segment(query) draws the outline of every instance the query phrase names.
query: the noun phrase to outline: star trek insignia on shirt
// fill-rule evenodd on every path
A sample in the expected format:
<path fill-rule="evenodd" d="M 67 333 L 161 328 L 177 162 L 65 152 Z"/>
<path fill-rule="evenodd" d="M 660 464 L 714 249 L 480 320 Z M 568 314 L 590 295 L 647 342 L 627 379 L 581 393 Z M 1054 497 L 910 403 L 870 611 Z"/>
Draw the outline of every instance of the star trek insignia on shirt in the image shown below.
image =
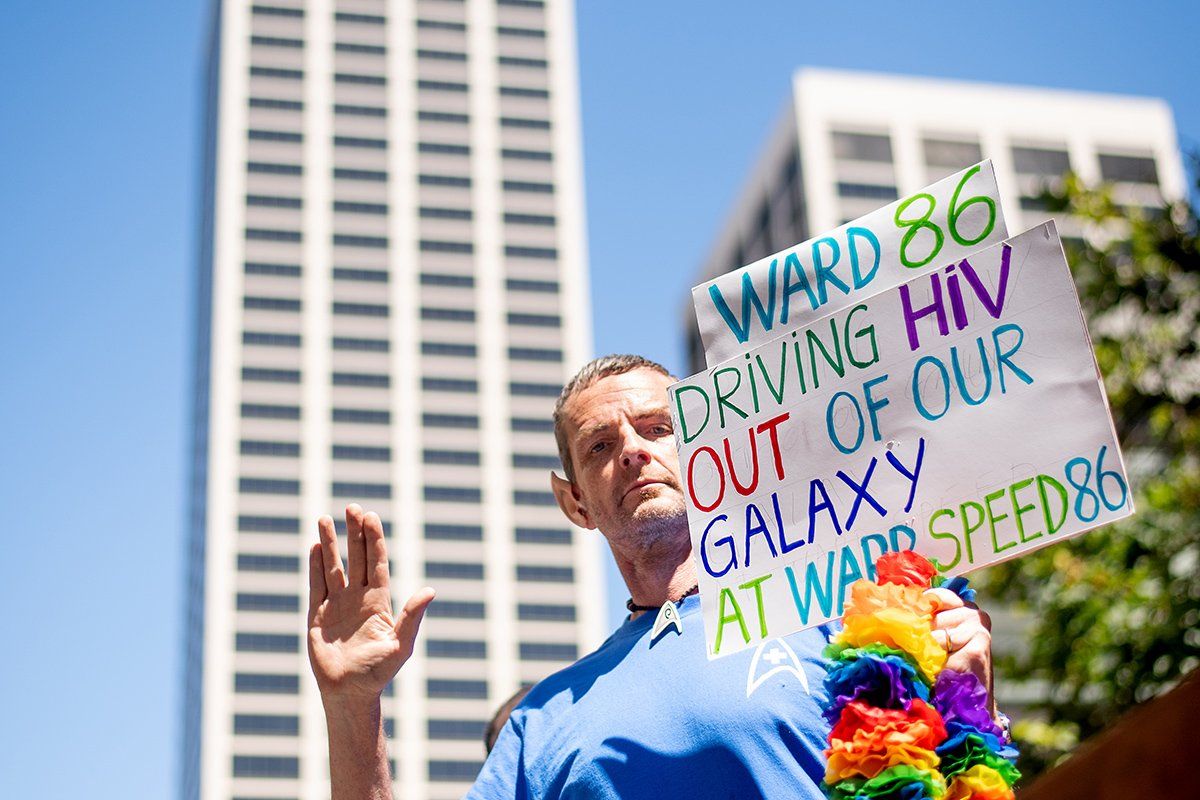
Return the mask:
<path fill-rule="evenodd" d="M 671 601 L 667 601 L 660 610 L 652 628 L 651 637 L 651 641 L 655 640 L 662 633 L 668 628 L 674 626 L 678 634 L 682 635 L 682 621 L 678 613 L 675 603 Z"/>
<path fill-rule="evenodd" d="M 805 692 L 811 695 L 808 681 L 798 658 L 790 646 L 781 637 L 760 643 L 751 661 L 747 678 L 746 697 L 748 698 L 772 676 L 790 673 L 798 679 Z"/>

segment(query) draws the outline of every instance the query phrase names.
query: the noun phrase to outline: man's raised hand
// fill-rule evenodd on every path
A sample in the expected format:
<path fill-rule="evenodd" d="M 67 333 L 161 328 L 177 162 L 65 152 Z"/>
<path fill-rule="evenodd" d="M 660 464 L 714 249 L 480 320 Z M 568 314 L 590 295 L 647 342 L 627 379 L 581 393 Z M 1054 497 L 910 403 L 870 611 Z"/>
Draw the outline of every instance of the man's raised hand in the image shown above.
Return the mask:
<path fill-rule="evenodd" d="M 396 619 L 392 613 L 387 552 L 380 518 L 373 512 L 365 514 L 357 504 L 346 507 L 348 547 L 347 569 L 343 569 L 333 520 L 327 516 L 318 520 L 319 540 L 309 552 L 309 580 L 308 643 L 309 659 L 323 698 L 376 699 L 413 652 L 415 640 L 424 613 L 435 594 L 428 586 L 411 595 Z"/>

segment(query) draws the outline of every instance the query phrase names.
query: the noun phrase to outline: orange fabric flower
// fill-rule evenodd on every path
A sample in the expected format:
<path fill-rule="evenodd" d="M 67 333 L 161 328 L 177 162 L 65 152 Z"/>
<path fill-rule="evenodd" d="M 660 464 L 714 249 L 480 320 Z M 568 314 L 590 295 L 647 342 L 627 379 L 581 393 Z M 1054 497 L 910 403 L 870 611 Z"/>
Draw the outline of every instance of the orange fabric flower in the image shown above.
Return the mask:
<path fill-rule="evenodd" d="M 929 560 L 914 551 L 907 550 L 884 553 L 876 562 L 876 581 L 881 584 L 894 584 L 914 586 L 924 589 L 930 588 L 932 578 L 937 574 L 937 570 Z"/>
<path fill-rule="evenodd" d="M 893 583 L 877 584 L 862 579 L 851 585 L 851 595 L 844 607 L 844 617 L 871 614 L 885 608 L 898 608 L 908 610 L 925 621 L 925 624 L 931 626 L 936 607 L 933 598 L 924 594 L 924 589 L 914 585 L 904 585 Z"/>
<path fill-rule="evenodd" d="M 846 705 L 830 735 L 830 747 L 826 752 L 827 760 L 826 782 L 831 783 L 856 775 L 871 779 L 887 768 L 901 764 L 907 764 L 922 770 L 931 771 L 936 769 L 940 761 L 934 750 L 946 737 L 946 729 L 936 709 L 915 698 L 908 709 L 879 709 L 856 700 Z"/>

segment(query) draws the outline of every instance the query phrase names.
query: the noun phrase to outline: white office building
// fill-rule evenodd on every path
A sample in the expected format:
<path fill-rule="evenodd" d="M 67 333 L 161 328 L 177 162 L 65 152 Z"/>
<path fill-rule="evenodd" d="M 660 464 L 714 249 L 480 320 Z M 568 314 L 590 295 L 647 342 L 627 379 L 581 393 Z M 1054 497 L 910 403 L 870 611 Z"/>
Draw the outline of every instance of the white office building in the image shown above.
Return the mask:
<path fill-rule="evenodd" d="M 461 796 L 483 761 L 482 727 L 503 700 L 596 646 L 605 632 L 602 559 L 597 537 L 568 526 L 553 501 L 546 474 L 559 466 L 550 413 L 562 384 L 591 354 L 573 5 L 567 0 L 223 0 L 214 4 L 209 51 L 195 358 L 194 433 L 181 795 L 188 800 L 326 799 L 329 791 L 325 721 L 305 650 L 306 557 L 319 517 L 357 501 L 386 521 L 396 606 L 423 584 L 439 589 L 414 655 L 383 699 L 397 797 L 439 800 Z"/>
<path fill-rule="evenodd" d="M 985 158 L 993 161 L 1010 235 L 1051 217 L 1037 199 L 1043 187 L 1072 170 L 1088 182 L 1112 181 L 1117 202 L 1152 207 L 1164 196 L 1174 198 L 1187 194 L 1172 112 L 1162 99 L 808 68 L 796 71 L 785 107 L 692 286 L 837 227 Z M 703 371 L 705 361 L 689 296 L 684 317 L 690 372 Z M 1080 235 L 1077 225 L 1058 219 L 1063 238 Z"/>

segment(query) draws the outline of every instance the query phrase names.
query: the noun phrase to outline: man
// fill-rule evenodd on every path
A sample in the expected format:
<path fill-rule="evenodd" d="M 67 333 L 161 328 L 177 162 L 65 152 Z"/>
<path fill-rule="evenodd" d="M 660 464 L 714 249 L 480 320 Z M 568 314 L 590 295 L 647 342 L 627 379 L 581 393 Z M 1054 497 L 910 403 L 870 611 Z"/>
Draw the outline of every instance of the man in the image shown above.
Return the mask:
<path fill-rule="evenodd" d="M 663 366 L 636 356 L 607 356 L 587 364 L 564 388 L 555 410 L 556 435 L 566 478 L 550 477 L 560 508 L 574 524 L 605 536 L 631 595 L 631 617 L 595 652 L 539 683 L 510 717 L 468 798 L 647 797 L 819 798 L 827 724 L 821 719 L 821 652 L 833 630 L 827 625 L 784 637 L 765 659 L 791 668 L 773 669 L 748 651 L 707 662 L 679 465 L 665 389 L 675 380 Z M 411 596 L 396 619 L 390 607 L 386 548 L 379 518 L 352 505 L 346 511 L 349 547 L 348 570 L 343 572 L 332 519 L 319 521 L 320 542 L 310 550 L 309 654 L 328 717 L 333 800 L 378 800 L 391 797 L 379 695 L 412 652 L 420 621 L 435 593 L 427 587 Z M 990 633 L 987 617 L 946 590 L 934 590 L 941 607 L 934 624 L 951 651 L 948 668 L 974 672 L 991 687 Z M 650 636 L 656 608 L 674 601 L 683 629 Z"/>

